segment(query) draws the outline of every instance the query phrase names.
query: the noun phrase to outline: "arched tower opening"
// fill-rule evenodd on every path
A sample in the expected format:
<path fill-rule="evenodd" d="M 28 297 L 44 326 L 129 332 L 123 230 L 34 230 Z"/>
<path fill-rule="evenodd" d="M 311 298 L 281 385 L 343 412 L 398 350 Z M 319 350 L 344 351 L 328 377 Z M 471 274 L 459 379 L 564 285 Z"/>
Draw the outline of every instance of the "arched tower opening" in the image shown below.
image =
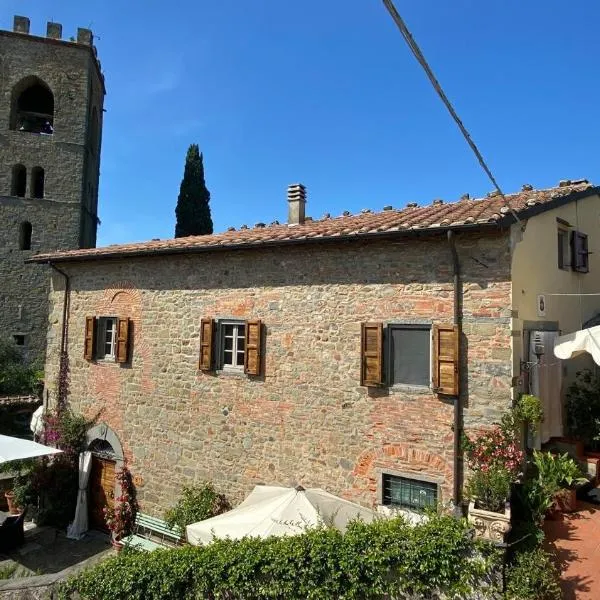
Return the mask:
<path fill-rule="evenodd" d="M 13 88 L 12 97 L 12 107 L 10 124 L 11 129 L 28 132 L 44 134 L 52 134 L 54 130 L 54 96 L 48 85 L 37 77 L 31 76 L 22 80 Z"/>
<path fill-rule="evenodd" d="M 32 230 L 32 224 L 27 221 L 20 224 L 19 239 L 19 250 L 31 250 Z"/>
<path fill-rule="evenodd" d="M 31 180 L 31 196 L 34 198 L 44 198 L 45 173 L 42 167 L 37 166 L 32 169 Z"/>
<path fill-rule="evenodd" d="M 11 196 L 25 197 L 26 191 L 26 167 L 21 164 L 17 164 L 12 167 L 11 190 Z"/>

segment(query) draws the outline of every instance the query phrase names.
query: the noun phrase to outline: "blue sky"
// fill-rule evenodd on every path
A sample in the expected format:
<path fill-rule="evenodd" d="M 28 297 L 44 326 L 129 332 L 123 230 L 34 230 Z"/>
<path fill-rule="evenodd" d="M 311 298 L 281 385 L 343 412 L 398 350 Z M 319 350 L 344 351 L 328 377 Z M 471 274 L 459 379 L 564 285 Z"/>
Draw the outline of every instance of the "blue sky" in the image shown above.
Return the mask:
<path fill-rule="evenodd" d="M 11 29 L 13 13 L 31 17 L 33 33 L 44 34 L 47 19 L 63 23 L 63 36 L 75 35 L 76 26 L 92 27 L 107 83 L 101 171 L 99 245 L 174 236 L 174 212 L 188 144 L 197 142 L 203 152 L 215 229 L 287 218 L 286 186 L 299 181 L 308 187 L 307 213 L 315 217 L 369 208 L 379 211 L 386 203 L 400 207 L 411 201 L 428 204 L 433 198 L 455 199 L 467 192 L 474 196 L 486 195 L 491 186 L 379 0 L 254 0 L 104 1 L 95 0 L 2 0 L 2 27 Z M 583 0 L 492 0 L 486 1 L 396 0 L 397 6 L 505 191 L 515 191 L 524 183 L 546 188 L 565 178 L 587 178 L 600 183 L 597 141 L 600 136 L 600 82 L 598 75 L 600 3 Z"/>

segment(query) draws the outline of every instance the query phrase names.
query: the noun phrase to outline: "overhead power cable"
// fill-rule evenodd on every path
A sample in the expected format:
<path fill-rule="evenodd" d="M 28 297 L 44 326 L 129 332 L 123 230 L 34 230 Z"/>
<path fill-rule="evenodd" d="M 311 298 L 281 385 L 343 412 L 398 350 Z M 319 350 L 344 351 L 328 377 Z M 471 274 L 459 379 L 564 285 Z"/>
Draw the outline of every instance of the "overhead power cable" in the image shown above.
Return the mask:
<path fill-rule="evenodd" d="M 517 222 L 522 225 L 521 221 L 516 213 L 512 208 L 477 146 L 445 93 L 415 40 L 391 0 L 383 0 L 383 3 L 397 26 L 414 56 L 425 72 L 435 90 L 441 99 L 475 155 L 479 163 L 492 183 L 494 187 Z"/>

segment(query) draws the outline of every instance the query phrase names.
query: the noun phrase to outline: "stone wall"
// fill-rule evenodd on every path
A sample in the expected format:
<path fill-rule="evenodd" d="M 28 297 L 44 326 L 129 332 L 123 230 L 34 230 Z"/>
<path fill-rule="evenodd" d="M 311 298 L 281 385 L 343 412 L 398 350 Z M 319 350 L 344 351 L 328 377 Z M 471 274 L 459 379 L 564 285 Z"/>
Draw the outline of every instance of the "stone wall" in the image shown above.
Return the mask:
<path fill-rule="evenodd" d="M 258 483 L 316 486 L 370 506 L 376 501 L 381 469 L 429 477 L 441 484 L 442 501 L 452 499 L 453 402 L 421 388 L 361 388 L 359 371 L 361 322 L 451 323 L 453 315 L 452 259 L 447 242 L 439 238 L 426 240 L 294 246 L 273 249 L 213 252 L 184 256 L 62 264 L 71 276 L 69 330 L 70 400 L 73 407 L 91 417 L 102 409 L 101 418 L 118 434 L 133 472 L 144 480 L 139 490 L 143 511 L 159 514 L 178 497 L 182 485 L 210 479 L 236 503 Z M 489 426 L 510 404 L 510 264 L 507 236 L 486 238 L 458 236 L 458 250 L 464 273 L 463 297 L 464 330 L 462 372 L 466 427 Z M 266 330 L 264 376 L 258 377 L 198 371 L 200 319 L 204 317 L 261 318 Z M 83 360 L 85 316 L 129 316 L 135 325 L 131 365 Z M 52 398 L 58 366 L 63 280 L 54 276 L 47 369 Z"/>
<path fill-rule="evenodd" d="M 100 135 L 95 135 L 91 120 L 92 114 L 97 115 L 100 132 L 104 91 L 103 83 L 92 49 L 84 44 L 48 39 L 31 35 L 0 31 L 0 333 L 9 337 L 15 334 L 25 335 L 28 356 L 43 362 L 47 324 L 48 268 L 34 265 L 26 265 L 24 261 L 36 252 L 94 246 L 96 237 L 96 219 L 100 150 Z M 15 125 L 11 116 L 16 99 L 15 89 L 20 89 L 25 79 L 37 77 L 48 85 L 54 96 L 54 135 L 44 135 L 11 129 Z M 24 198 L 11 196 L 12 168 L 21 163 L 27 170 L 27 189 Z M 42 167 L 44 171 L 44 199 L 34 199 L 31 180 L 33 167 Z M 32 224 L 32 250 L 19 251 L 19 230 L 24 221 Z"/>

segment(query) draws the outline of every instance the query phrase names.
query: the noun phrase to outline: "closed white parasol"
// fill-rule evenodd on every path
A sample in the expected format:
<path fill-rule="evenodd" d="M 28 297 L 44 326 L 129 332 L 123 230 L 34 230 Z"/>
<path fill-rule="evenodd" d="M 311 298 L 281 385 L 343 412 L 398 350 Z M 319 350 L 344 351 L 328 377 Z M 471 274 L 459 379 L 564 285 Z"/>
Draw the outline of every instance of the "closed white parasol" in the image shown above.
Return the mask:
<path fill-rule="evenodd" d="M 301 487 L 293 488 L 270 486 L 256 486 L 249 496 L 236 508 L 224 514 L 187 526 L 186 532 L 189 543 L 198 545 L 210 543 L 214 537 L 237 539 L 247 536 L 258 537 L 293 535 L 300 534 L 307 528 L 323 524 L 332 525 L 343 531 L 351 520 L 359 519 L 369 523 L 378 517 L 374 511 L 333 495 L 319 488 L 305 489 Z"/>

